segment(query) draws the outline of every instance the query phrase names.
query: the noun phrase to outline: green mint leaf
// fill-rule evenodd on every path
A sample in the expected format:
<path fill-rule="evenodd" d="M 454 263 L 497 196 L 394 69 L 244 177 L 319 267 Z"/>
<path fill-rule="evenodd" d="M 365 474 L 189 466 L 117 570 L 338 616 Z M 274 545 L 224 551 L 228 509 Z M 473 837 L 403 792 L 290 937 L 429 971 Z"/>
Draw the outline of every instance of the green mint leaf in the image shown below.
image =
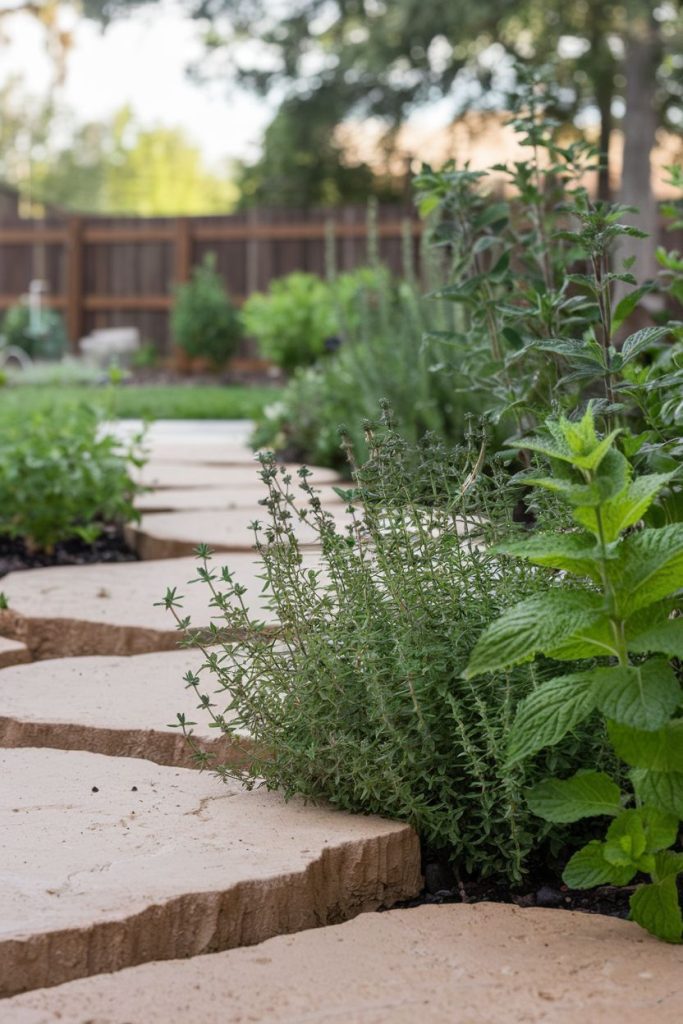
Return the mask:
<path fill-rule="evenodd" d="M 535 564 L 571 572 L 580 576 L 587 576 L 596 582 L 600 582 L 599 561 L 602 555 L 593 538 L 583 534 L 537 534 L 523 541 L 503 543 L 497 545 L 493 552 L 524 558 Z"/>
<path fill-rule="evenodd" d="M 661 327 L 650 327 L 644 328 L 629 336 L 624 342 L 621 349 L 622 357 L 625 363 L 629 361 L 671 333 L 671 326 L 663 326 Z"/>
<path fill-rule="evenodd" d="M 675 657 L 683 660 L 683 617 L 677 617 L 651 626 L 628 640 L 628 648 L 630 652 L 639 653 L 659 652 L 671 658 Z"/>
<path fill-rule="evenodd" d="M 674 850 L 662 850 L 655 855 L 655 866 L 653 874 L 653 880 L 658 882 L 663 880 L 668 877 L 676 877 L 683 872 L 683 853 L 672 851 Z"/>
<path fill-rule="evenodd" d="M 617 755 L 631 767 L 663 772 L 683 772 L 683 719 L 676 719 L 660 729 L 652 731 L 644 731 L 616 722 L 608 721 L 608 735 Z"/>
<path fill-rule="evenodd" d="M 647 769 L 632 769 L 631 778 L 636 794 L 641 802 L 669 813 L 675 814 L 679 819 L 683 819 L 683 772 L 675 772 L 655 771 Z"/>
<path fill-rule="evenodd" d="M 620 866 L 611 864 L 605 859 L 603 843 L 594 839 L 574 854 L 570 859 L 566 866 L 562 876 L 563 880 L 571 889 L 587 889 L 606 884 L 625 885 L 629 883 L 636 873 L 636 868 L 629 866 Z"/>
<path fill-rule="evenodd" d="M 604 773 L 595 771 L 582 771 L 567 780 L 549 779 L 534 786 L 526 795 L 528 804 L 533 813 L 551 822 L 564 823 L 574 822 L 586 817 L 602 815 L 618 815 L 621 810 L 621 794 L 619 786 Z"/>
<path fill-rule="evenodd" d="M 603 503 L 600 510 L 604 540 L 608 543 L 612 543 L 629 527 L 638 522 L 645 514 L 659 492 L 673 477 L 675 473 L 664 473 L 647 475 L 636 478 L 626 490 Z M 579 523 L 594 533 L 598 534 L 598 524 L 595 508 L 589 507 L 574 510 L 574 515 Z"/>
<path fill-rule="evenodd" d="M 594 708 L 592 672 L 557 677 L 544 683 L 519 704 L 511 731 L 508 750 L 508 764 L 513 764 L 548 746 L 554 746 L 573 728 L 590 714 Z"/>
<path fill-rule="evenodd" d="M 594 671 L 594 690 L 595 704 L 607 718 L 639 729 L 656 730 L 667 723 L 680 702 L 683 692 L 671 667 L 665 659 L 651 659 L 640 666 L 603 668 Z"/>
<path fill-rule="evenodd" d="M 588 627 L 578 630 L 555 647 L 544 652 L 547 656 L 560 661 L 609 656 L 618 657 L 618 650 L 610 620 L 604 614 Z"/>
<path fill-rule="evenodd" d="M 547 651 L 559 645 L 562 640 L 583 628 L 587 628 L 599 618 L 602 608 L 602 596 L 588 591 L 570 591 L 550 590 L 547 594 L 531 598 L 512 607 L 488 627 L 475 646 L 465 673 L 467 679 L 483 673 L 533 660 L 536 653 Z"/>
<path fill-rule="evenodd" d="M 683 586 L 683 522 L 656 529 L 643 529 L 626 538 L 621 545 L 620 556 L 616 563 L 608 563 L 607 570 L 623 596 L 621 613 L 624 618 L 634 612 L 674 593 Z"/>
<path fill-rule="evenodd" d="M 683 918 L 679 902 L 676 880 L 674 876 L 668 876 L 661 881 L 641 886 L 633 894 L 630 901 L 630 918 L 649 932 L 662 940 L 674 943 L 680 943 L 683 936 Z"/>

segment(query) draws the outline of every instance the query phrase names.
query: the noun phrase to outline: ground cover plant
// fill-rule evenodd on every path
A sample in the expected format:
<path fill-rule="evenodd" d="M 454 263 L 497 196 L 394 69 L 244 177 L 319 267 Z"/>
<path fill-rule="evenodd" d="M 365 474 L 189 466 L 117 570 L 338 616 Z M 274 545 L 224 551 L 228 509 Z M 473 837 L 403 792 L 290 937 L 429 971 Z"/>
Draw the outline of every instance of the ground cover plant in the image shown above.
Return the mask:
<path fill-rule="evenodd" d="M 683 812 L 683 742 L 682 691 L 683 623 L 680 594 L 683 577 L 683 523 L 636 529 L 660 491 L 672 481 L 673 472 L 634 476 L 627 458 L 615 447 L 618 429 L 599 439 L 590 407 L 579 421 L 548 421 L 548 436 L 529 439 L 525 446 L 550 460 L 552 476 L 527 478 L 527 483 L 558 493 L 570 506 L 579 531 L 538 533 L 526 540 L 499 545 L 496 551 L 558 570 L 562 577 L 544 593 L 514 605 L 489 626 L 473 650 L 466 673 L 467 678 L 503 671 L 542 654 L 556 661 L 584 662 L 582 670 L 559 674 L 541 684 L 519 704 L 509 740 L 508 764 L 512 766 L 557 743 L 580 724 L 597 713 L 606 720 L 608 735 L 617 755 L 630 769 L 630 784 L 624 789 L 606 773 L 584 768 L 567 779 L 549 778 L 531 788 L 526 796 L 530 809 L 550 822 L 575 822 L 593 816 L 612 818 L 603 840 L 593 839 L 570 858 L 562 878 L 573 889 L 607 884 L 625 886 L 643 874 L 650 880 L 636 887 L 631 899 L 631 917 L 655 935 L 673 942 L 683 941 L 683 924 L 676 881 L 683 870 L 683 853 L 676 851 Z"/>
<path fill-rule="evenodd" d="M 58 416 L 48 413 L 19 421 L 3 432 L 0 444 L 0 535 L 23 544 L 29 552 L 52 552 L 57 544 L 77 538 L 87 544 L 93 544 L 107 524 L 121 525 L 137 517 L 132 501 L 138 489 L 130 472 L 144 460 L 135 444 L 125 449 L 111 436 L 100 432 L 100 422 L 97 413 L 85 404 L 61 411 Z"/>
<path fill-rule="evenodd" d="M 124 419 L 253 419 L 260 415 L 266 404 L 276 402 L 282 390 L 275 386 L 214 386 L 192 383 L 173 385 L 123 385 L 113 390 L 107 386 L 75 386 L 23 384 L 18 376 L 12 378 L 12 383 L 0 388 L 0 429 L 5 430 L 15 425 L 28 422 L 35 413 L 50 413 L 58 418 L 70 407 L 84 402 L 106 417 L 113 416 Z"/>
<path fill-rule="evenodd" d="M 546 674 L 542 665 L 523 666 L 473 685 L 462 676 L 473 639 L 512 595 L 535 593 L 540 585 L 535 571 L 511 562 L 494 566 L 484 547 L 514 527 L 509 504 L 501 494 L 501 473 L 482 476 L 480 439 L 450 452 L 432 438 L 414 449 L 392 429 L 368 434 L 371 459 L 358 476 L 347 528 L 337 528 L 308 484 L 304 469 L 295 484 L 269 457 L 263 457 L 265 523 L 254 528 L 265 595 L 278 627 L 271 629 L 249 611 L 248 598 L 229 573 L 201 551 L 196 585 L 205 587 L 214 622 L 209 634 L 200 634 L 184 616 L 182 594 L 169 590 L 164 603 L 176 616 L 187 644 L 204 649 L 204 666 L 185 677 L 201 711 L 238 743 L 241 730 L 247 730 L 264 754 L 252 754 L 244 770 L 215 763 L 192 737 L 192 717 L 179 719 L 192 744 L 198 764 L 226 776 L 331 803 L 348 810 L 383 814 L 412 822 L 430 849 L 447 855 L 461 873 L 520 882 L 533 849 L 556 849 L 566 838 L 566 827 L 545 824 L 524 806 L 523 788 L 573 760 L 592 765 L 601 756 L 594 732 L 572 736 L 536 761 L 508 769 L 505 753 L 514 707 Z M 319 533 L 321 559 L 308 557 L 298 546 L 294 525 L 302 517 Z M 238 645 L 221 639 L 238 634 Z"/>

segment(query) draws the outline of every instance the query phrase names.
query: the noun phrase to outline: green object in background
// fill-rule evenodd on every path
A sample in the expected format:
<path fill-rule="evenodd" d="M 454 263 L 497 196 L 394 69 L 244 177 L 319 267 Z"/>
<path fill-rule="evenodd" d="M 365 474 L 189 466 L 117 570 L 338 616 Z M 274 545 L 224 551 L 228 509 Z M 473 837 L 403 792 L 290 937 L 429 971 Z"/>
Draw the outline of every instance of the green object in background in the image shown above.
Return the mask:
<path fill-rule="evenodd" d="M 241 320 L 239 314 L 231 302 L 222 280 L 215 270 L 215 254 L 207 254 L 201 266 L 194 268 L 191 280 L 177 288 L 171 318 L 172 333 L 179 346 L 191 357 L 208 359 L 214 366 L 224 365 L 236 351 L 242 336 Z"/>
<path fill-rule="evenodd" d="M 329 286 L 313 274 L 295 272 L 272 282 L 267 294 L 257 293 L 250 296 L 243 308 L 243 318 L 246 333 L 256 339 L 261 354 L 288 372 L 313 363 L 325 352 L 325 340 L 336 333 L 337 327 L 333 297 Z"/>
<path fill-rule="evenodd" d="M 31 313 L 28 307 L 19 303 L 9 308 L 4 318 L 0 330 L 6 346 L 20 348 L 33 359 L 46 359 L 55 360 L 60 358 L 67 345 L 67 339 L 62 317 L 55 311 L 48 309 L 40 310 L 40 327 L 31 327 Z"/>

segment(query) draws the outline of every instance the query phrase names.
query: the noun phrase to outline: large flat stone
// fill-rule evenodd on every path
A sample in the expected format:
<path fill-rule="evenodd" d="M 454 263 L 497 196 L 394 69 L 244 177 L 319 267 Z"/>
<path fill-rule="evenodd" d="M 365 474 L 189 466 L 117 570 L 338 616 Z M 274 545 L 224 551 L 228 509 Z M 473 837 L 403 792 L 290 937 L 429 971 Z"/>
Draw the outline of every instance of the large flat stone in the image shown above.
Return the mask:
<path fill-rule="evenodd" d="M 229 487 L 162 489 L 142 493 L 135 498 L 135 507 L 142 512 L 159 512 L 238 509 L 251 509 L 256 517 L 265 515 L 264 508 L 258 503 L 267 496 L 267 490 L 261 481 L 253 484 Z M 344 502 L 334 490 L 332 485 L 324 485 L 319 488 L 321 502 L 326 505 L 338 505 Z M 296 487 L 294 493 L 300 507 L 306 504 L 306 496 Z M 340 486 L 352 486 L 347 484 L 340 483 Z"/>
<path fill-rule="evenodd" d="M 266 526 L 270 520 L 267 511 L 256 507 L 231 510 L 154 513 L 142 516 L 140 522 L 128 525 L 125 530 L 126 543 L 143 559 L 170 559 L 192 554 L 199 544 L 206 544 L 216 552 L 247 552 L 254 549 L 254 535 L 249 526 L 255 519 Z M 320 539 L 314 528 L 305 521 L 293 521 L 293 529 L 301 547 L 313 548 L 319 545 Z M 328 512 L 335 513 L 341 530 L 348 521 L 342 504 L 328 508 Z"/>
<path fill-rule="evenodd" d="M 184 595 L 183 614 L 192 616 L 193 626 L 202 627 L 209 624 L 208 588 L 201 584 L 185 585 L 196 576 L 197 561 L 191 557 L 173 561 L 137 562 L 44 568 L 11 573 L 1 581 L 10 608 L 0 611 L 0 634 L 26 644 L 33 658 L 40 659 L 97 654 L 108 655 L 127 655 L 175 649 L 179 638 L 172 615 L 154 603 L 161 600 L 168 587 L 175 587 Z M 262 585 L 255 575 L 259 570 L 254 554 L 230 555 L 229 564 L 237 581 L 248 588 L 247 599 L 255 610 L 265 615 L 259 595 Z"/>
<path fill-rule="evenodd" d="M 241 764 L 248 760 L 250 743 L 247 738 L 230 739 L 219 731 L 208 727 L 206 714 L 197 715 L 195 695 L 184 688 L 183 676 L 189 671 L 197 672 L 205 658 L 198 650 L 187 650 L 128 657 L 87 657 L 40 661 L 3 669 L 0 673 L 0 747 L 47 747 L 65 750 L 82 750 L 113 756 L 144 758 L 159 764 L 191 767 L 192 762 L 190 749 L 180 730 L 171 726 L 178 712 L 184 713 L 188 721 L 198 721 L 193 731 L 203 750 L 213 753 L 220 763 Z M 209 679 L 209 689 L 216 688 Z"/>
<path fill-rule="evenodd" d="M 232 466 L 189 464 L 151 460 L 133 474 L 135 479 L 143 486 L 158 489 L 200 488 L 217 487 L 236 489 L 245 486 L 253 488 L 260 483 L 258 465 Z M 341 479 L 339 474 L 333 470 L 310 466 L 311 474 L 308 481 L 314 485 L 334 483 Z M 295 465 L 287 467 L 294 481 L 298 480 L 297 471 L 300 467 Z"/>
<path fill-rule="evenodd" d="M 27 662 L 31 660 L 30 654 L 27 647 L 23 643 L 4 637 L 0 636 L 0 669 L 10 666 L 18 665 Z"/>
<path fill-rule="evenodd" d="M 271 936 L 327 924 L 415 895 L 421 886 L 418 839 L 407 826 L 284 800 L 263 790 L 247 792 L 234 783 L 222 784 L 208 774 L 154 765 L 147 761 L 56 750 L 13 750 L 1 752 L 0 859 L 3 881 L 0 897 L 0 995 L 7 995 L 154 960 L 185 957 L 259 942 Z"/>
<path fill-rule="evenodd" d="M 194 464 L 232 466 L 254 466 L 256 462 L 255 452 L 249 447 L 237 443 L 232 439 L 211 437 L 207 438 L 185 439 L 174 441 L 168 441 L 157 439 L 145 443 L 144 447 L 152 462 L 170 462 L 178 464 Z"/>
<path fill-rule="evenodd" d="M 642 934 L 634 923 L 556 910 L 524 910 L 501 904 L 433 906 L 364 915 L 334 927 L 271 939 L 263 944 L 181 962 L 155 963 L 20 996 L 3 1004 L 8 1024 L 238 1024 L 302 1024 L 307 1021 L 347 1024 L 656 1024 L 680 1024 L 683 999 L 683 964 L 680 947 L 666 946 Z"/>

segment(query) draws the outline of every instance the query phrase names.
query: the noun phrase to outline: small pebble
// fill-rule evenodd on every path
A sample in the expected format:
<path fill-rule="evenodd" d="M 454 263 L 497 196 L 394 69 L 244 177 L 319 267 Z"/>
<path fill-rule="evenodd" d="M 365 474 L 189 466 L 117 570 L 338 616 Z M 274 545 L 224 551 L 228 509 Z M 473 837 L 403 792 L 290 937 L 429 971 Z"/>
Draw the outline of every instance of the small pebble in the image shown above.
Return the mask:
<path fill-rule="evenodd" d="M 99 788 L 97 786 L 93 786 L 91 791 L 94 793 L 95 793 L 99 792 Z"/>
<path fill-rule="evenodd" d="M 563 901 L 562 894 L 555 888 L 548 886 L 542 886 L 536 893 L 536 906 L 549 908 L 559 906 Z"/>
<path fill-rule="evenodd" d="M 138 791 L 138 787 L 136 786 L 132 786 L 132 792 L 136 792 Z"/>

